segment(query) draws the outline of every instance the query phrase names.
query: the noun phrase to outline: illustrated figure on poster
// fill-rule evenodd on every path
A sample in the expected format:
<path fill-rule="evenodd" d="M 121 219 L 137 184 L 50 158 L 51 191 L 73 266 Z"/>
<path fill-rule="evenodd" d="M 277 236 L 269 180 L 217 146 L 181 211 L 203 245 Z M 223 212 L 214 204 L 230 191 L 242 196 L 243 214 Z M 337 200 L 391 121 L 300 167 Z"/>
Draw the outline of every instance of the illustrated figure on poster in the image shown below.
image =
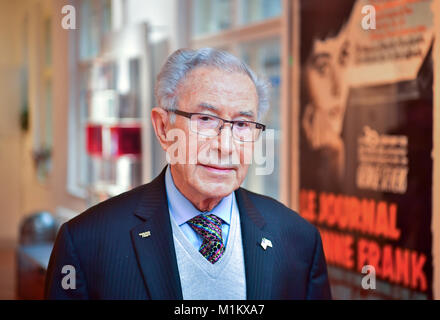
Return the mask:
<path fill-rule="evenodd" d="M 320 156 L 326 159 L 328 171 L 340 183 L 344 175 L 345 159 L 345 145 L 342 137 L 343 125 L 348 93 L 348 86 L 345 78 L 348 63 L 351 56 L 350 45 L 345 26 L 336 37 L 329 37 L 323 40 L 318 39 L 314 41 L 311 52 L 306 61 L 304 68 L 305 87 L 309 100 L 304 109 L 301 121 L 305 136 L 311 149 L 320 153 Z"/>

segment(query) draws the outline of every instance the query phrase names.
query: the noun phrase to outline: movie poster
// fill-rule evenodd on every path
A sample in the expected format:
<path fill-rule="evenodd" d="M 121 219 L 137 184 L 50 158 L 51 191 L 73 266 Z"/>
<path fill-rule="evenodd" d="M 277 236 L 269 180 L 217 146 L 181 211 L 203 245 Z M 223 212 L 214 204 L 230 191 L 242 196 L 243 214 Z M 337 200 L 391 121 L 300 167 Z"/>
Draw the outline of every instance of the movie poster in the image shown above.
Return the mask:
<path fill-rule="evenodd" d="M 433 94 L 432 89 L 433 80 L 432 49 L 434 40 L 432 2 L 427 0 L 396 1 L 392 0 L 341 0 L 335 1 L 301 0 L 301 32 L 300 163 L 300 214 L 320 229 L 327 261 L 333 297 L 337 299 L 431 299 L 433 274 L 431 221 L 432 201 Z"/>

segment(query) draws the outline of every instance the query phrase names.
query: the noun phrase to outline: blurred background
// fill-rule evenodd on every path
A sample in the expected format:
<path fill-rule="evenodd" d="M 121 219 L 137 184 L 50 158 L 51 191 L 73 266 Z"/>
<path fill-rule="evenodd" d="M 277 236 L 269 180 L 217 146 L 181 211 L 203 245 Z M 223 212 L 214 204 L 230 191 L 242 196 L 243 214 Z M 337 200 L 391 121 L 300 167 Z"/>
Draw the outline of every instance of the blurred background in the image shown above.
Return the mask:
<path fill-rule="evenodd" d="M 319 197 L 323 192 L 396 203 L 402 208 L 421 199 L 424 204 L 401 210 L 397 224 L 402 234 L 400 241 L 378 238 L 379 246 L 390 245 L 420 253 L 425 260 L 423 277 L 405 281 L 383 275 L 379 294 L 362 291 L 357 266 L 346 265 L 336 258 L 330 260 L 333 296 L 343 299 L 431 299 L 439 285 L 434 261 L 440 254 L 436 241 L 440 206 L 434 192 L 439 193 L 439 120 L 438 86 L 436 81 L 438 66 L 432 57 L 439 51 L 434 40 L 436 18 L 432 8 L 437 1 L 412 1 L 404 21 L 398 20 L 401 29 L 416 28 L 424 21 L 426 29 L 396 35 L 422 37 L 423 41 L 403 38 L 394 45 L 421 51 L 413 60 L 373 62 L 367 73 L 362 61 L 373 61 L 367 56 L 384 37 L 394 38 L 393 34 L 358 35 L 363 16 L 360 5 L 381 3 L 373 1 L 339 1 L 326 5 L 316 1 L 255 0 L 0 0 L 0 182 L 0 299 L 41 299 L 45 271 L 55 236 L 60 225 L 94 204 L 149 181 L 160 172 L 166 163 L 164 154 L 156 141 L 148 113 L 155 104 L 153 90 L 157 74 L 169 54 L 181 47 L 197 48 L 212 47 L 227 50 L 242 59 L 271 83 L 270 110 L 263 122 L 274 132 L 274 166 L 271 175 L 255 175 L 253 166 L 244 184 L 246 188 L 275 198 L 297 211 L 326 232 L 345 232 L 356 241 L 363 232 L 318 222 L 313 216 L 319 212 Z M 373 183 L 361 184 L 372 175 L 386 181 L 387 173 L 377 173 L 376 161 L 362 162 L 359 153 L 372 152 L 357 146 L 366 131 L 384 140 L 389 136 L 405 142 L 384 146 L 408 156 L 396 165 L 387 167 L 400 182 L 390 182 L 391 187 L 373 187 Z M 407 1 L 388 1 L 377 20 L 386 29 L 387 10 L 407 9 Z M 326 233 L 325 245 L 326 255 L 332 238 Z M 416 212 L 422 216 L 419 224 L 412 224 Z M 426 233 L 420 243 L 411 237 Z M 406 72 L 404 66 L 413 63 L 414 67 Z M 404 59 L 413 59 L 406 51 Z"/>

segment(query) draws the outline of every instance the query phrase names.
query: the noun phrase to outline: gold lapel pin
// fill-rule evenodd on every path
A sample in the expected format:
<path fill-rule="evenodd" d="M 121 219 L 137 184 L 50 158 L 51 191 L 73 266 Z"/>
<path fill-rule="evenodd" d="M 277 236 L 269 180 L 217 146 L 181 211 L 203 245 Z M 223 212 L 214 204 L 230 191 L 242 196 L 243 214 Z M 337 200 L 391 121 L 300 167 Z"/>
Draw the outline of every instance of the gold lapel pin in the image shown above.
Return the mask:
<path fill-rule="evenodd" d="M 265 250 L 268 248 L 266 247 L 272 247 L 272 242 L 270 240 L 263 237 L 261 243 L 262 248 Z"/>
<path fill-rule="evenodd" d="M 143 238 L 149 237 L 151 234 L 151 232 L 150 231 L 146 231 L 146 232 L 139 233 L 139 237 L 140 236 Z"/>

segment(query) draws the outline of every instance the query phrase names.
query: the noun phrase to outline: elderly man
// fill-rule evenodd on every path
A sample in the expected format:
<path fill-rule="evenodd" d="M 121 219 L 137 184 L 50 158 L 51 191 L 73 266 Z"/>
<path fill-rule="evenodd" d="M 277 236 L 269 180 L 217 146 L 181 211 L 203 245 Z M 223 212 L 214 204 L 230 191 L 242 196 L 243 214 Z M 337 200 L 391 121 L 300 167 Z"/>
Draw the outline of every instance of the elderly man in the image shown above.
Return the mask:
<path fill-rule="evenodd" d="M 178 50 L 169 57 L 157 78 L 156 95 L 158 106 L 152 110 L 151 116 L 155 133 L 171 164 L 152 182 L 98 204 L 63 225 L 60 230 L 49 263 L 45 294 L 47 298 L 74 299 L 327 299 L 331 298 L 321 239 L 317 229 L 291 210 L 273 199 L 239 188 L 247 173 L 254 144 L 266 126 L 257 122 L 268 108 L 267 87 L 244 63 L 227 52 L 206 48 L 198 50 Z"/>

